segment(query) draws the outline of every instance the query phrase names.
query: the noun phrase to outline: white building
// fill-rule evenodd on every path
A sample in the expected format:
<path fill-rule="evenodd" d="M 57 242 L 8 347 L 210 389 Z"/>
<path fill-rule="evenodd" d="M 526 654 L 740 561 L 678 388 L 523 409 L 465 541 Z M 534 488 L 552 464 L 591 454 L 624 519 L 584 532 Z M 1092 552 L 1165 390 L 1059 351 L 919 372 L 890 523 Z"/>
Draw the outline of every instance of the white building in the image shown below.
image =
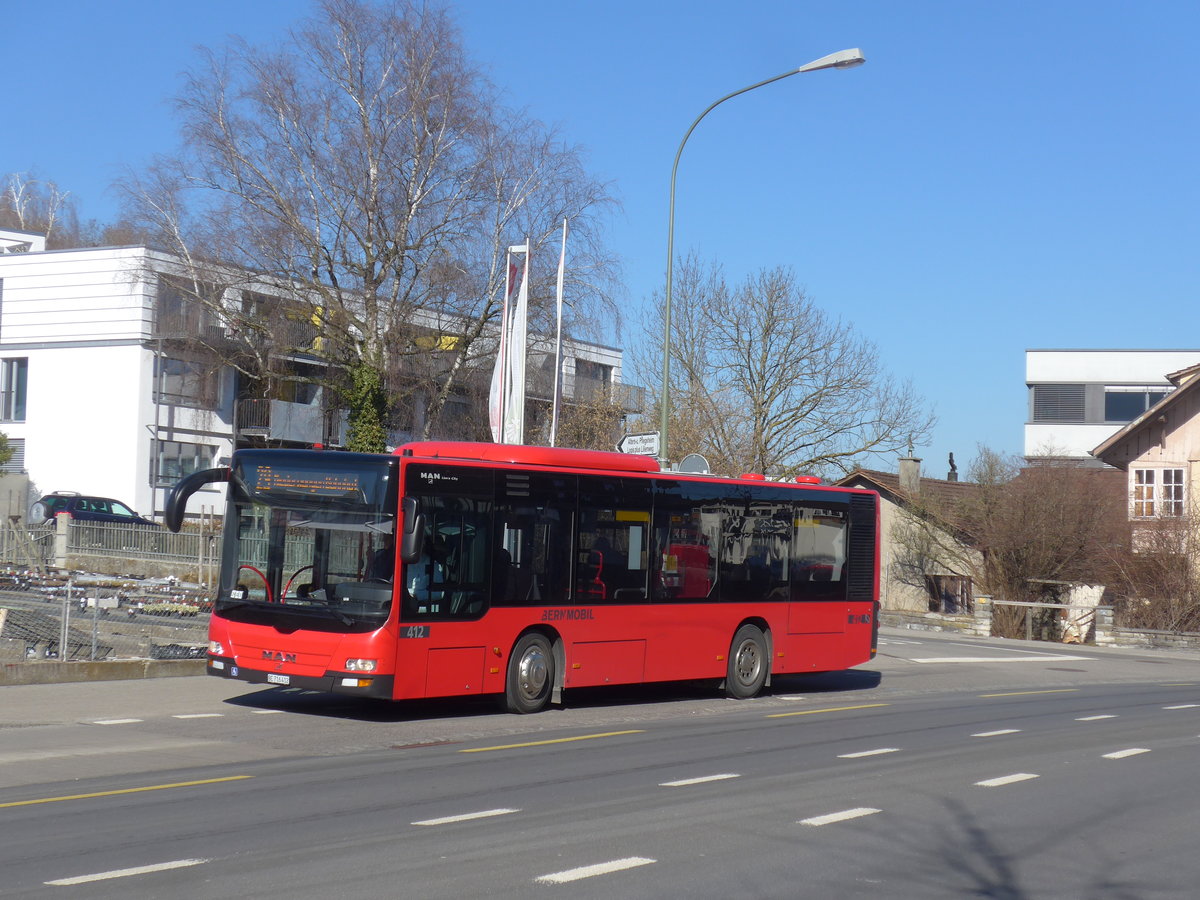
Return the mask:
<path fill-rule="evenodd" d="M 41 235 L 0 229 L 0 428 L 17 452 L 2 470 L 29 474 L 31 499 L 56 489 L 114 497 L 147 516 L 161 516 L 168 490 L 182 475 L 226 461 L 235 446 L 250 441 L 297 445 L 338 439 L 344 432 L 324 414 L 320 388 L 310 385 L 286 399 L 238 401 L 238 383 L 233 369 L 208 370 L 178 351 L 198 329 L 221 327 L 201 320 L 172 292 L 171 273 L 180 269 L 169 254 L 139 246 L 47 251 Z M 575 341 L 566 360 L 565 398 L 579 397 L 599 383 L 620 384 L 621 350 Z M 189 514 L 221 509 L 224 486 L 215 486 L 192 497 Z"/>
<path fill-rule="evenodd" d="M 214 465 L 232 451 L 232 378 L 226 377 L 214 409 L 202 409 L 178 396 L 171 362 L 162 363 L 163 390 L 156 390 L 156 270 L 169 269 L 171 261 L 166 255 L 140 247 L 45 251 L 43 240 L 11 253 L 21 234 L 0 231 L 0 428 L 17 451 L 6 469 L 27 471 L 34 496 L 59 489 L 115 497 L 147 516 L 162 511 L 167 486 L 181 473 Z M 194 498 L 195 510 L 220 503 L 221 493 L 214 491 Z"/>
<path fill-rule="evenodd" d="M 1051 456 L 1097 463 L 1090 451 L 1142 414 L 1174 389 L 1165 375 L 1200 363 L 1200 350 L 1052 350 L 1026 350 L 1026 380 L 1029 397 L 1028 415 L 1024 435 L 1024 453 L 1026 457 Z"/>

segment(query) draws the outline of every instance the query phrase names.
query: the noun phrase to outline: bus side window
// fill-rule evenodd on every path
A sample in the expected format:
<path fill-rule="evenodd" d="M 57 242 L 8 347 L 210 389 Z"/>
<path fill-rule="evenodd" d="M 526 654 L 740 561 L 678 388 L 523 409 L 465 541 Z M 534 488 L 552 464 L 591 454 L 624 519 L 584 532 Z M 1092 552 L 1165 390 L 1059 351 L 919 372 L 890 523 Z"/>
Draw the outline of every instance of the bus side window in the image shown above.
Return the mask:
<path fill-rule="evenodd" d="M 643 602 L 649 597 L 651 483 L 645 480 L 628 477 L 580 476 L 575 589 L 577 603 L 608 602 L 626 603 Z"/>
<path fill-rule="evenodd" d="M 570 542 L 574 501 L 575 481 L 572 475 L 504 471 L 497 479 L 496 512 L 496 529 L 498 537 L 497 558 L 493 568 L 493 602 L 503 605 L 555 605 L 567 602 L 571 568 Z"/>

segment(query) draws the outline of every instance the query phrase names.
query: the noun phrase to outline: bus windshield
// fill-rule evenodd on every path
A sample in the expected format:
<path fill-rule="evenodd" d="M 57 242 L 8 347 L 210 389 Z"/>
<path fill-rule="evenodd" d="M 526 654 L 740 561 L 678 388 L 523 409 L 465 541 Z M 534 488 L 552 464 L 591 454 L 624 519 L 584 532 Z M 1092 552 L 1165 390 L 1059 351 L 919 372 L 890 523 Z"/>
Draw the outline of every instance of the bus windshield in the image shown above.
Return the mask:
<path fill-rule="evenodd" d="M 388 459 L 329 453 L 316 469 L 310 456 L 305 466 L 274 453 L 266 465 L 252 452 L 242 452 L 234 463 L 227 514 L 236 527 L 226 527 L 218 613 L 230 619 L 330 630 L 366 630 L 380 627 L 390 613 L 395 562 L 396 492 Z"/>

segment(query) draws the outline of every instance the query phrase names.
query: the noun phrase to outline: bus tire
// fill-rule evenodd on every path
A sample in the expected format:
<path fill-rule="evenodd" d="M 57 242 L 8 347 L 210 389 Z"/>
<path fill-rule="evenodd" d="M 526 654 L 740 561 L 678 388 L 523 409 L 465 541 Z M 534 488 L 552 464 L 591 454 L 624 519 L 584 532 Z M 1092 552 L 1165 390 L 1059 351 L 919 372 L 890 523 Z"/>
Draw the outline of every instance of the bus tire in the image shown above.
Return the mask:
<path fill-rule="evenodd" d="M 769 659 L 765 635 L 756 625 L 747 624 L 739 628 L 732 641 L 729 654 L 725 690 L 727 697 L 739 699 L 747 699 L 756 696 L 764 686 L 768 674 Z"/>
<path fill-rule="evenodd" d="M 506 682 L 505 705 L 508 712 L 519 714 L 527 714 L 541 711 L 549 704 L 553 691 L 555 676 L 555 662 L 552 648 L 549 641 L 544 635 L 535 632 L 524 635 L 515 645 L 509 660 Z"/>

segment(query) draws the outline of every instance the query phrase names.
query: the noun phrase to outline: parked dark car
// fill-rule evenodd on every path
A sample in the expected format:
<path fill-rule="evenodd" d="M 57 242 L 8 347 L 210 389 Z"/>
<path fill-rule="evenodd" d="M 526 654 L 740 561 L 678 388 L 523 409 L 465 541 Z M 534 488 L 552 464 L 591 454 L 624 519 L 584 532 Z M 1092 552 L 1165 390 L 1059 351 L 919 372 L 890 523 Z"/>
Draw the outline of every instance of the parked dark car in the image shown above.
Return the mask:
<path fill-rule="evenodd" d="M 31 524 L 39 524 L 51 520 L 58 514 L 65 513 L 80 521 L 106 522 L 158 526 L 155 522 L 140 516 L 126 505 L 113 499 L 70 492 L 60 491 L 43 496 L 31 506 L 29 518 Z"/>

